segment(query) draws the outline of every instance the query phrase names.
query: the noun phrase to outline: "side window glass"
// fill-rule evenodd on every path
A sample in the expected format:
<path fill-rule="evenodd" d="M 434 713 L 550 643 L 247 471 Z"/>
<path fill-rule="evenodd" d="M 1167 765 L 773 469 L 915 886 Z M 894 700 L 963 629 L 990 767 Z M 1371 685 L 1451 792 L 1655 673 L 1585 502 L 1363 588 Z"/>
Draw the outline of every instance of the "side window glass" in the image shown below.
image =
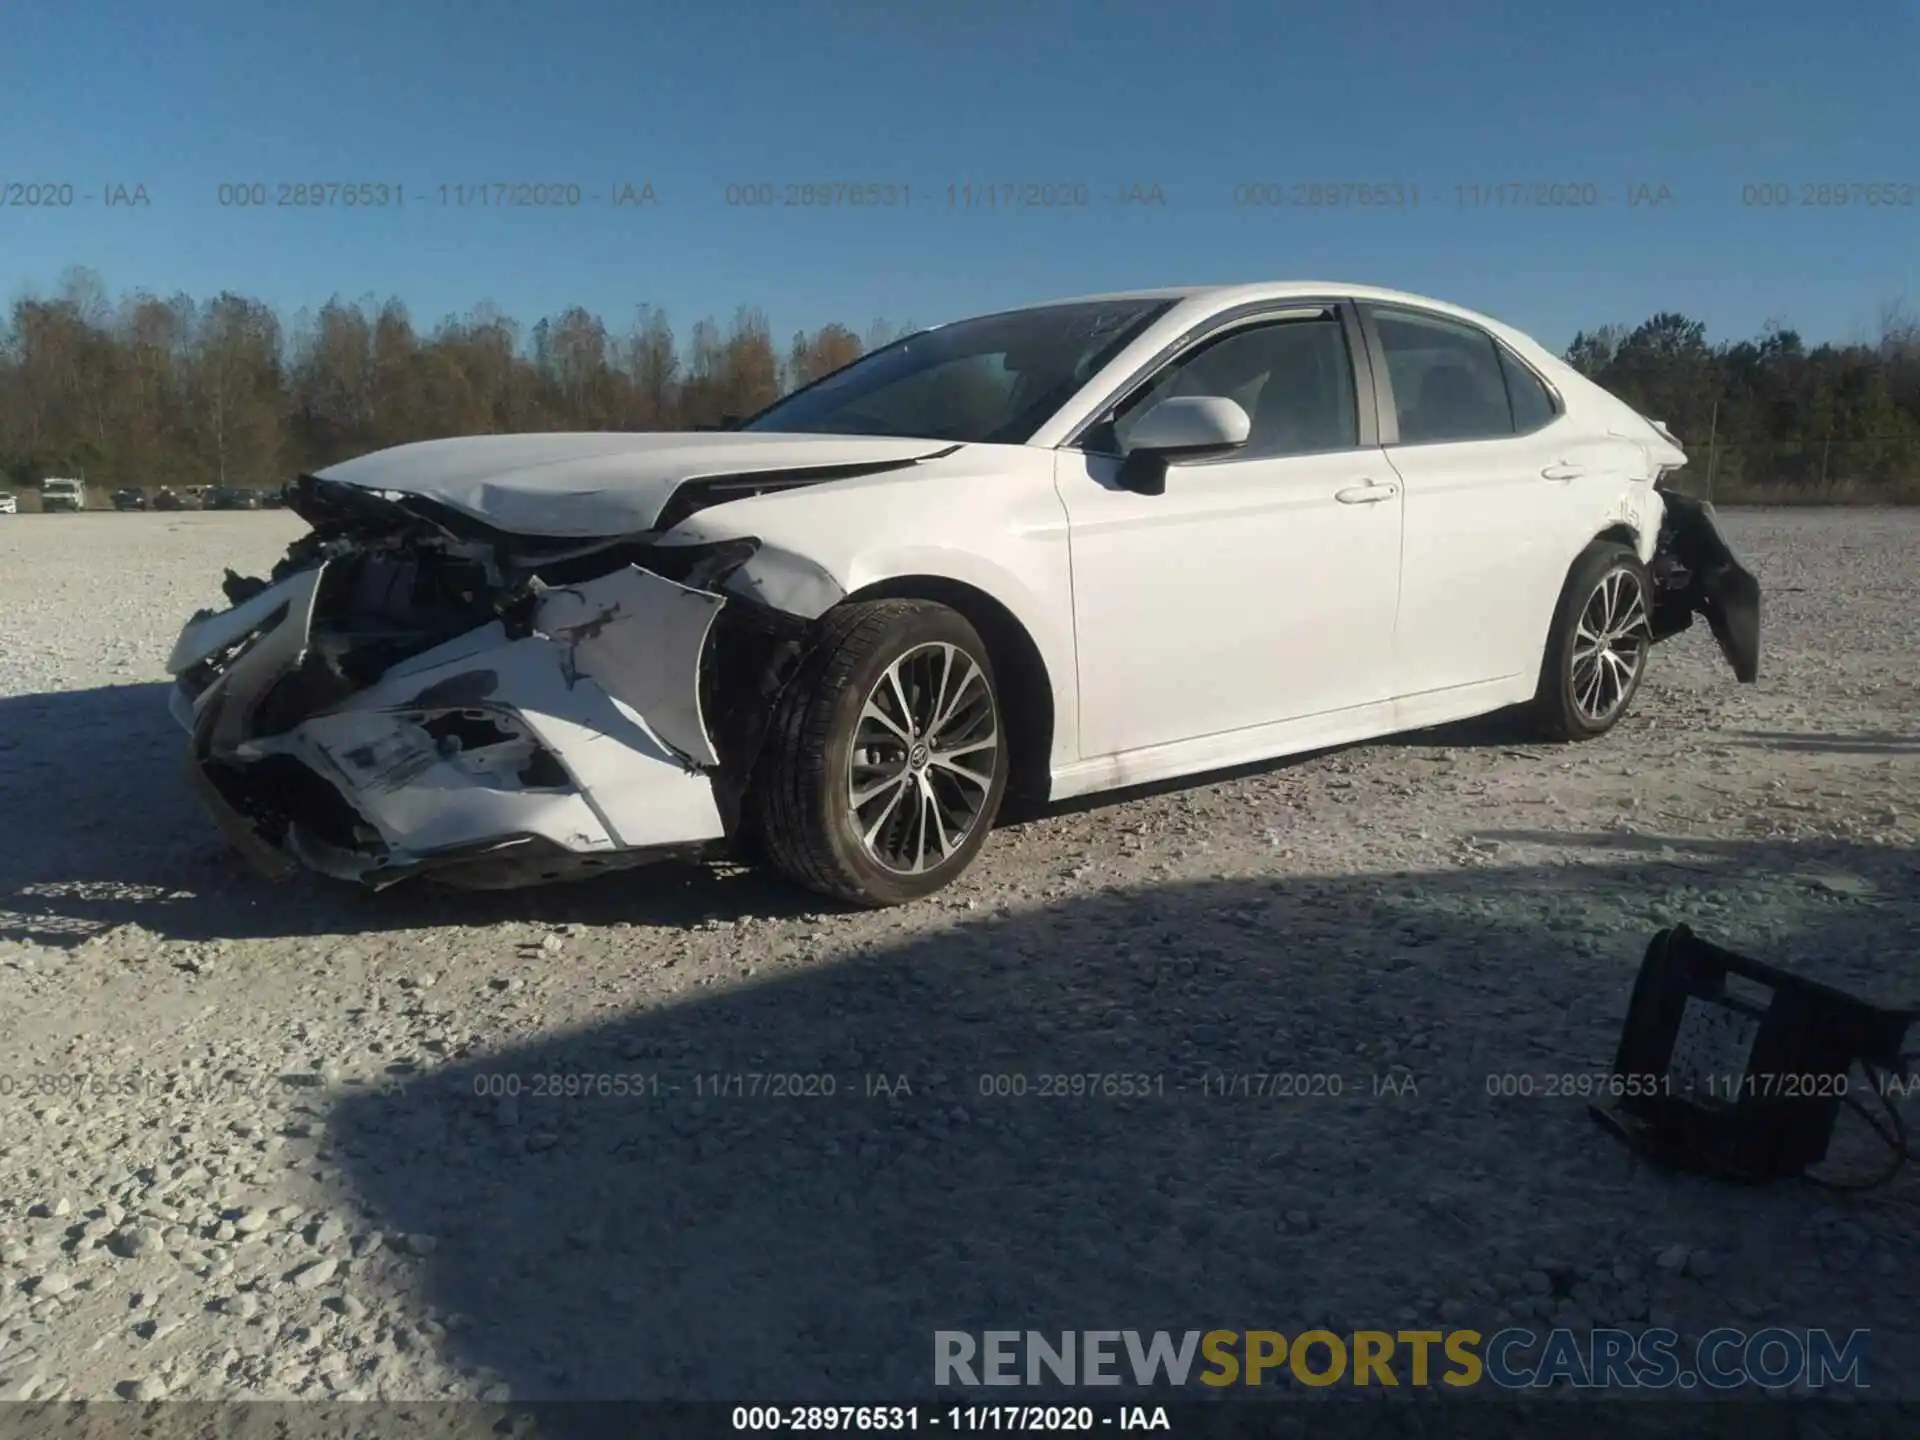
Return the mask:
<path fill-rule="evenodd" d="M 1551 422 L 1557 412 L 1552 395 L 1533 372 L 1502 348 L 1497 352 L 1506 382 L 1516 433 L 1526 434 Z"/>
<path fill-rule="evenodd" d="M 1372 313 L 1385 356 L 1398 419 L 1400 444 L 1497 438 L 1516 433 L 1500 359 L 1491 337 L 1469 325 L 1411 312 L 1375 308 Z"/>
<path fill-rule="evenodd" d="M 1114 421 L 1113 434 L 1123 454 L 1133 426 L 1157 403 L 1173 396 L 1215 396 L 1233 399 L 1245 409 L 1250 419 L 1249 441 L 1232 458 L 1268 458 L 1353 448 L 1358 444 L 1357 408 L 1350 355 L 1341 324 L 1336 317 L 1284 321 L 1236 331 L 1175 360 L 1147 388 L 1128 401 Z"/>

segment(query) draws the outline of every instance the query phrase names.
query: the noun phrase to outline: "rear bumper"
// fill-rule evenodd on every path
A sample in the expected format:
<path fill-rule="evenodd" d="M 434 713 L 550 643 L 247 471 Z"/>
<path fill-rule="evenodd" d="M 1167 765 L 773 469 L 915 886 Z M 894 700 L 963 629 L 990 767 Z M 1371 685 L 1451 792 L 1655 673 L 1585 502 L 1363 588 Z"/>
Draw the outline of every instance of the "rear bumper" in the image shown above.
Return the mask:
<path fill-rule="evenodd" d="M 1711 504 L 1674 491 L 1663 490 L 1664 515 L 1650 572 L 1658 588 L 1652 621 L 1656 641 L 1690 628 L 1696 615 L 1703 616 L 1740 683 L 1757 681 L 1761 650 L 1761 591 L 1757 578 L 1736 558 Z"/>
<path fill-rule="evenodd" d="M 199 617 L 184 632 L 169 665 L 178 678 L 170 709 L 190 735 L 188 761 L 194 788 L 220 828 L 261 873 L 280 879 L 301 867 L 378 887 L 429 872 L 488 885 L 535 883 L 704 850 L 725 834 L 709 772 L 716 761 L 698 707 L 698 664 L 707 628 L 724 600 L 633 569 L 552 594 L 541 606 L 536 633 L 511 639 L 496 622 L 393 666 L 376 684 L 290 722 L 274 692 L 306 662 L 325 564 L 295 575 L 224 613 Z"/>

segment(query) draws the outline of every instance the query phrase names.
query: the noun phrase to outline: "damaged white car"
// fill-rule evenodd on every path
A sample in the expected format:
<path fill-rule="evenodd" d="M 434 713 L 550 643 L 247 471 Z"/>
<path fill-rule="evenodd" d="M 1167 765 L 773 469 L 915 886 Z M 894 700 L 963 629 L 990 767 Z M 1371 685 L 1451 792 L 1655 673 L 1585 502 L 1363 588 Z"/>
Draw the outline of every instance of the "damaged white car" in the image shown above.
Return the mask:
<path fill-rule="evenodd" d="M 1759 592 L 1705 506 L 1657 483 L 1686 460 L 1676 439 L 1515 330 L 1464 309 L 1395 292 L 1339 284 L 1270 284 L 1096 296 L 959 321 L 896 341 L 722 433 L 510 435 L 428 441 L 372 454 L 293 481 L 286 500 L 312 527 L 264 580 L 227 575 L 228 610 L 194 616 L 169 662 L 196 785 L 226 833 L 269 874 L 307 867 L 377 886 L 421 874 L 475 886 L 527 884 L 717 848 L 758 856 L 817 891 L 875 906 L 928 895 L 971 863 L 1009 792 L 1042 800 L 1167 779 L 1527 704 L 1547 734 L 1581 740 L 1610 730 L 1634 698 L 1654 643 L 1705 615 L 1740 681 L 1758 672 Z"/>

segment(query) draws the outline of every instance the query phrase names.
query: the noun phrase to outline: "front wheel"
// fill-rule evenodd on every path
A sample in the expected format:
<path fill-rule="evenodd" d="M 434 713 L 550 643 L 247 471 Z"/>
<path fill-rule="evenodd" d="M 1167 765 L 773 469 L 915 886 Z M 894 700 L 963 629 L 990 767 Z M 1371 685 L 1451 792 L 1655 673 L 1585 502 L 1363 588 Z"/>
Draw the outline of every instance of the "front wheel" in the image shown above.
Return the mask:
<path fill-rule="evenodd" d="M 1651 587 L 1647 572 L 1633 550 L 1617 541 L 1594 541 L 1575 562 L 1557 606 L 1532 707 L 1536 725 L 1548 738 L 1570 741 L 1593 739 L 1608 732 L 1627 710 L 1643 678 L 1653 640 L 1651 624 Z"/>
<path fill-rule="evenodd" d="M 751 800 L 768 857 L 781 872 L 817 891 L 866 906 L 886 906 L 921 898 L 945 886 L 968 866 L 984 843 L 1006 789 L 1008 766 L 1002 714 L 990 658 L 975 629 L 956 611 L 927 601 L 883 600 L 845 605 L 827 615 L 820 642 L 780 700 Z"/>

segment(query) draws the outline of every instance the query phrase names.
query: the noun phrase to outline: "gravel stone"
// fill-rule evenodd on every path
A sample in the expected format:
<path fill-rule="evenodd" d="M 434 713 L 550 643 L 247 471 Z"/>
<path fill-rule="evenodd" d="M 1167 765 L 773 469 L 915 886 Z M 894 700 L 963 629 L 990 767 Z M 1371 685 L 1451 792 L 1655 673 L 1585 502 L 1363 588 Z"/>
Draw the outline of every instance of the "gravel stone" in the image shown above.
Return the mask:
<path fill-rule="evenodd" d="M 339 1264 L 334 1258 L 325 1258 L 304 1265 L 295 1270 L 290 1277 L 292 1285 L 304 1290 L 311 1290 L 325 1284 L 333 1278 Z"/>
<path fill-rule="evenodd" d="M 152 1225 L 135 1225 L 121 1228 L 113 1233 L 106 1242 L 109 1248 L 114 1254 L 123 1258 L 136 1259 L 152 1256 L 163 1252 L 165 1248 L 160 1228 Z"/>
<path fill-rule="evenodd" d="M 266 1209 L 259 1207 L 249 1207 L 237 1215 L 232 1222 L 236 1232 L 242 1235 L 252 1235 L 264 1230 L 271 1223 L 272 1217 Z"/>

